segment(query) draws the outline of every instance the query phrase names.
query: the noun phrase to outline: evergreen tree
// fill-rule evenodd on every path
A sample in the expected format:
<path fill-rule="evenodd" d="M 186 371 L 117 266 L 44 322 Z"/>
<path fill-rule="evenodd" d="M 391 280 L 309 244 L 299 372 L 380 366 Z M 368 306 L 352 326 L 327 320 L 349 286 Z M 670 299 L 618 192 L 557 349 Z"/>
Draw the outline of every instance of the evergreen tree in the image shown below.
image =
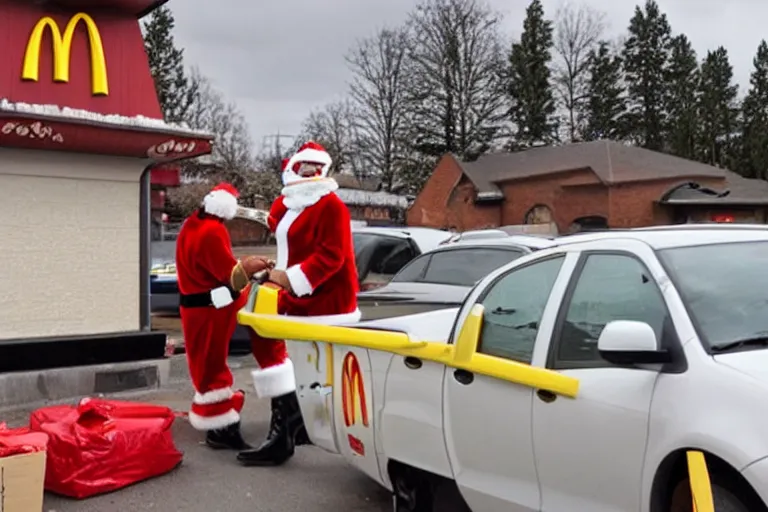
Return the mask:
<path fill-rule="evenodd" d="M 626 118 L 627 127 L 631 130 L 629 135 L 642 146 L 654 150 L 662 150 L 664 146 L 664 130 L 666 123 L 667 88 L 665 81 L 665 71 L 668 60 L 671 30 L 665 14 L 661 13 L 657 3 L 653 0 L 646 0 L 644 9 L 637 5 L 628 29 L 629 33 L 623 52 L 625 77 L 628 85 L 629 109 Z"/>
<path fill-rule="evenodd" d="M 743 102 L 742 111 L 742 122 L 741 161 L 736 170 L 746 177 L 768 179 L 768 44 L 764 39 L 760 44 L 753 62 L 754 67 L 750 79 L 750 88 Z"/>
<path fill-rule="evenodd" d="M 183 56 L 183 50 L 176 47 L 172 33 L 175 25 L 175 21 L 173 15 L 168 7 L 164 6 L 154 10 L 144 23 L 144 44 L 159 100 L 166 121 L 173 122 L 180 122 L 184 120 L 187 113 L 197 97 L 198 91 L 195 85 L 189 81 L 184 69 Z"/>
<path fill-rule="evenodd" d="M 510 118 L 516 126 L 516 144 L 520 147 L 529 147 L 538 143 L 548 144 L 556 140 L 557 123 L 554 118 L 556 107 L 550 76 L 550 64 L 553 41 L 553 23 L 545 18 L 541 0 L 533 0 L 527 9 L 523 32 L 520 41 L 513 44 L 509 59 L 508 93 L 511 99 Z"/>
<path fill-rule="evenodd" d="M 696 145 L 699 125 L 697 109 L 697 94 L 699 86 L 699 68 L 696 54 L 688 38 L 684 35 L 680 35 L 671 40 L 671 52 L 669 66 L 667 72 L 667 82 L 669 89 L 667 111 L 668 115 L 667 138 L 667 150 L 673 154 L 685 158 L 692 159 L 696 158 Z"/>
<path fill-rule="evenodd" d="M 596 49 L 591 52 L 589 60 L 587 90 L 587 103 L 586 108 L 581 114 L 586 124 L 584 137 L 587 141 L 603 139 L 621 140 L 625 134 L 622 118 L 626 110 L 625 89 L 622 82 L 622 60 L 620 56 L 613 53 L 608 42 L 602 40 Z"/>
<path fill-rule="evenodd" d="M 699 158 L 704 162 L 718 166 L 727 167 L 733 164 L 732 158 L 734 157 L 733 139 L 737 128 L 737 119 L 738 115 L 737 102 L 738 86 L 733 83 L 733 71 L 725 47 L 720 47 L 708 53 L 701 67 L 701 77 L 699 89 L 699 99 L 698 114 L 700 127 L 699 148 Z"/>

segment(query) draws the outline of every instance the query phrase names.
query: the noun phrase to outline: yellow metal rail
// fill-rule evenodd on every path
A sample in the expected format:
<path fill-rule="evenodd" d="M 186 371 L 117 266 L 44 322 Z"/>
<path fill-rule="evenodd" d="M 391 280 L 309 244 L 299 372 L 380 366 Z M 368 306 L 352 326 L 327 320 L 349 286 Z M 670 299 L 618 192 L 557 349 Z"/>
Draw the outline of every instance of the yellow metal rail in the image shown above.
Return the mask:
<path fill-rule="evenodd" d="M 566 397 L 575 398 L 579 387 L 578 379 L 549 370 L 477 352 L 484 311 L 482 305 L 475 305 L 464 324 L 455 344 L 450 345 L 443 342 L 412 341 L 406 333 L 370 329 L 325 325 L 311 322 L 311 318 L 302 319 L 277 315 L 277 290 L 262 286 L 258 290 L 253 313 L 242 309 L 238 314 L 238 322 L 254 329 L 260 336 L 270 339 L 288 339 L 294 341 L 329 343 L 388 352 L 404 356 L 410 356 L 483 375 L 534 388 L 546 390 Z"/>

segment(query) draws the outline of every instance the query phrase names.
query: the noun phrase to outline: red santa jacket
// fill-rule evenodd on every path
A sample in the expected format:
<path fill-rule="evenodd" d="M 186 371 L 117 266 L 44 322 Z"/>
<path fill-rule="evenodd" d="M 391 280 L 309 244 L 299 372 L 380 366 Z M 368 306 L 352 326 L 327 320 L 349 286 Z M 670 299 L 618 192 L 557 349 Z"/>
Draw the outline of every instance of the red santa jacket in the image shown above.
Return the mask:
<path fill-rule="evenodd" d="M 283 292 L 280 296 L 280 313 L 300 316 L 333 315 L 352 313 L 357 310 L 358 279 L 351 230 L 351 221 L 348 209 L 335 193 L 327 193 L 315 203 L 300 210 L 288 209 L 284 203 L 284 197 L 280 196 L 272 205 L 268 221 L 271 229 L 275 234 L 278 246 L 277 269 L 286 270 L 293 289 L 293 294 Z"/>
<path fill-rule="evenodd" d="M 177 238 L 176 251 L 176 262 L 178 285 L 180 293 L 185 295 L 209 292 L 213 289 L 223 286 L 229 285 L 233 268 L 237 265 L 238 261 L 232 253 L 230 235 L 222 220 L 215 217 L 196 212 L 185 221 Z M 246 297 L 242 297 L 243 300 L 237 301 L 230 307 L 241 307 Z"/>

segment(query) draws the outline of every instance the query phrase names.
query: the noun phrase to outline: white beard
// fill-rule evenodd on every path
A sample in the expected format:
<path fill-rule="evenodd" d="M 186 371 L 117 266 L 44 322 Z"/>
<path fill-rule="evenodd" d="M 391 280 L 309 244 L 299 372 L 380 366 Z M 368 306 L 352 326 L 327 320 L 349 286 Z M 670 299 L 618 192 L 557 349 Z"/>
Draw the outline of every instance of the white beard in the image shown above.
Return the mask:
<path fill-rule="evenodd" d="M 281 192 L 284 198 L 283 202 L 286 207 L 291 210 L 301 210 L 316 203 L 324 196 L 337 190 L 339 187 L 336 181 L 331 178 L 326 178 L 316 179 L 310 178 L 305 181 L 293 183 L 284 187 Z"/>

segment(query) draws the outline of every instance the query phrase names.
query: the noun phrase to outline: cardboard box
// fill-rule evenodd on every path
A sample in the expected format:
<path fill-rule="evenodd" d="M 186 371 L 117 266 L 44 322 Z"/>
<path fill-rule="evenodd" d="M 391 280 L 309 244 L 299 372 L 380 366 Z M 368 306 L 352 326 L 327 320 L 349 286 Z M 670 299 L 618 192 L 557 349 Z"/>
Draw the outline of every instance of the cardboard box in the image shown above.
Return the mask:
<path fill-rule="evenodd" d="M 0 458 L 0 512 L 41 512 L 43 507 L 44 484 L 46 461 L 46 451 L 17 455 L 9 457 Z"/>

